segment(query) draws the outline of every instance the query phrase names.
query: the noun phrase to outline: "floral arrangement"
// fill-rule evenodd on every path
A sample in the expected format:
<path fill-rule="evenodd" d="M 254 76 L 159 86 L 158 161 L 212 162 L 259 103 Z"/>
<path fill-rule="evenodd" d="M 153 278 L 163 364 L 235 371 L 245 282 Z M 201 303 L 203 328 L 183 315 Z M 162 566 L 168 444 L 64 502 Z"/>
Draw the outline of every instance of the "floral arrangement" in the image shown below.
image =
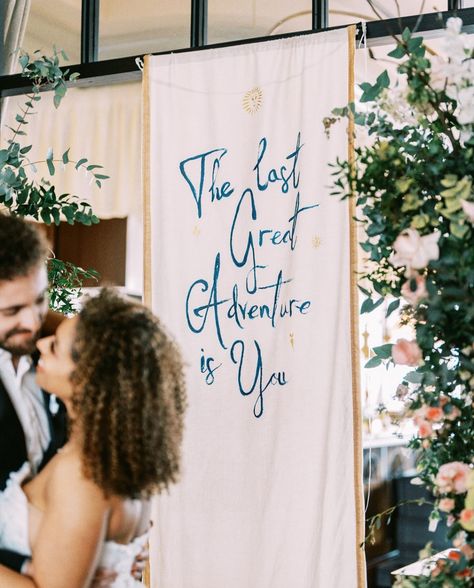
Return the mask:
<path fill-rule="evenodd" d="M 422 38 L 405 29 L 390 57 L 398 61 L 398 82 L 391 86 L 388 72 L 381 73 L 375 84 L 361 84 L 363 109 L 352 104 L 333 112 L 334 116 L 323 121 L 328 129 L 339 117 L 350 117 L 367 131 L 371 140 L 368 146 L 356 146 L 354 161 L 337 161 L 334 165 L 334 194 L 342 198 L 356 197 L 359 221 L 365 226 L 366 240 L 360 244 L 368 259 L 360 287 L 365 297 L 361 312 L 371 312 L 389 298 L 387 316 L 399 308 L 401 324 L 412 324 L 415 337 L 376 347 L 366 367 L 374 367 L 387 362 L 412 367 L 398 387 L 397 394 L 403 400 L 407 415 L 414 419 L 418 432 L 410 445 L 419 452 L 418 481 L 434 495 L 433 520 L 446 517 L 454 549 L 449 556 L 439 559 L 419 577 L 399 577 L 395 585 L 406 588 L 426 586 L 473 586 L 474 579 L 474 212 L 474 38 L 462 33 L 462 20 L 450 18 L 446 30 L 446 57 L 441 57 L 425 46 Z"/>

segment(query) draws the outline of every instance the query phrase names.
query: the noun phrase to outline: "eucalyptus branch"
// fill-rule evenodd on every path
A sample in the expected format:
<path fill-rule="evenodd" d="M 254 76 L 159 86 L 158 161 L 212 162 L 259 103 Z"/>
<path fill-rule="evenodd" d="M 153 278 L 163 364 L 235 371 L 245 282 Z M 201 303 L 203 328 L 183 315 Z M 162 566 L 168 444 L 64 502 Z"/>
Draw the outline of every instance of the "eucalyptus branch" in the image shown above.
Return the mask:
<path fill-rule="evenodd" d="M 28 124 L 27 117 L 33 114 L 34 103 L 41 100 L 40 92 L 44 89 L 52 90 L 54 104 L 57 109 L 66 93 L 66 84 L 77 78 L 78 74 L 62 70 L 59 65 L 59 57 L 67 58 L 64 52 L 54 51 L 53 56 L 44 56 L 37 50 L 31 55 L 22 52 L 19 58 L 23 76 L 32 82 L 32 91 L 27 95 L 24 106 L 20 106 L 15 118 L 17 125 L 9 128 L 13 135 L 7 141 L 8 147 L 0 150 L 0 204 L 6 207 L 11 214 L 42 220 L 47 225 L 53 223 L 57 225 L 64 219 L 70 224 L 79 223 L 86 225 L 97 224 L 99 220 L 88 203 L 73 194 L 58 194 L 54 185 L 43 177 L 39 181 L 29 179 L 26 170 L 40 163 L 46 163 L 50 177 L 55 175 L 55 167 L 58 163 L 74 165 L 76 170 L 83 169 L 92 176 L 97 186 L 101 187 L 102 181 L 110 177 L 101 172 L 103 166 L 89 163 L 87 158 L 83 157 L 77 160 L 70 160 L 68 148 L 59 159 L 55 159 L 51 149 L 44 160 L 31 161 L 27 155 L 33 146 L 21 144 L 19 137 L 27 135 L 23 127 Z M 48 263 L 48 272 L 50 284 L 50 307 L 64 313 L 74 312 L 74 302 L 79 294 L 85 279 L 91 279 L 97 282 L 98 274 L 95 270 L 77 267 L 73 263 L 52 258 Z"/>
<path fill-rule="evenodd" d="M 366 536 L 364 542 L 359 546 L 362 548 L 369 542 L 374 543 L 376 538 L 375 535 L 377 530 L 380 529 L 384 519 L 386 518 L 386 525 L 390 524 L 392 516 L 397 509 L 405 505 L 414 504 L 421 506 L 426 504 L 434 507 L 434 503 L 425 499 L 421 498 L 419 499 L 413 499 L 402 501 L 395 505 L 371 517 L 366 520 L 369 531 Z"/>

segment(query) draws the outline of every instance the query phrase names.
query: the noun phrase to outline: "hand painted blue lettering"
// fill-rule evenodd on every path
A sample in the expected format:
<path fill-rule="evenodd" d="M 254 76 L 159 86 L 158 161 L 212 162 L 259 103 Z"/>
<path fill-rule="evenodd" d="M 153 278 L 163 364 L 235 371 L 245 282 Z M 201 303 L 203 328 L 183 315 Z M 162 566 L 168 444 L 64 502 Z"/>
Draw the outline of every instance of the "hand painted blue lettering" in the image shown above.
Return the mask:
<path fill-rule="evenodd" d="M 209 283 L 203 279 L 196 280 L 189 288 L 186 298 L 186 318 L 189 329 L 194 333 L 201 333 L 206 325 L 209 312 L 212 308 L 214 321 L 214 326 L 219 343 L 223 349 L 227 348 L 223 339 L 219 316 L 219 306 L 230 299 L 225 299 L 219 300 L 218 293 L 218 281 L 220 269 L 220 253 L 217 253 L 215 260 L 212 287 L 210 290 L 209 297 L 206 304 L 201 306 L 194 306 L 191 313 L 190 299 L 196 288 L 200 285 L 200 291 L 204 293 L 209 290 Z M 194 324 L 193 315 L 201 320 Z"/>
<path fill-rule="evenodd" d="M 242 205 L 248 198 L 250 205 L 251 218 L 254 222 L 257 218 L 257 214 L 254 196 L 251 189 L 247 188 L 242 194 L 235 211 L 230 233 L 230 252 L 233 263 L 238 267 L 245 267 L 250 254 L 251 265 L 250 270 L 251 279 L 249 284 L 248 279 L 246 285 L 248 293 L 252 294 L 255 293 L 258 287 L 257 280 L 257 264 L 256 260 L 255 249 L 252 232 L 248 231 L 246 244 L 244 253 L 238 259 L 235 249 L 236 244 L 239 240 L 236 235 L 236 226 L 239 219 Z"/>
<path fill-rule="evenodd" d="M 264 137 L 260 140 L 257 157 L 257 161 L 253 169 L 256 173 L 256 177 L 257 187 L 259 191 L 265 191 L 269 184 L 281 182 L 281 191 L 285 194 L 289 193 L 290 181 L 293 188 L 296 189 L 299 185 L 300 173 L 297 169 L 299 154 L 303 146 L 301 143 L 301 133 L 299 132 L 297 136 L 297 140 L 295 150 L 290 153 L 285 159 L 292 161 L 292 166 L 289 173 L 286 165 L 281 165 L 278 172 L 276 168 L 271 168 L 266 175 L 266 181 L 261 178 L 266 174 L 262 174 L 261 165 L 267 149 L 268 143 L 267 139 Z"/>
<path fill-rule="evenodd" d="M 222 159 L 227 153 L 227 149 L 223 148 L 218 148 L 188 158 L 180 162 L 179 167 L 181 174 L 186 181 L 190 189 L 197 207 L 198 218 L 202 218 L 202 198 L 207 178 L 207 165 L 212 161 L 211 184 L 208 190 L 211 194 L 211 202 L 215 199 L 219 200 L 222 197 L 227 197 L 231 195 L 233 190 L 231 190 L 229 182 L 224 182 L 221 191 L 216 191 L 215 182 L 217 173 Z M 226 186 L 224 190 L 224 183 Z"/>
<path fill-rule="evenodd" d="M 201 373 L 205 375 L 205 381 L 207 385 L 212 385 L 215 381 L 215 372 L 223 365 L 221 364 L 214 366 L 215 360 L 213 357 L 206 357 L 205 352 L 204 354 L 204 349 L 201 349 L 202 354 L 200 363 L 201 365 Z"/>
<path fill-rule="evenodd" d="M 297 240 L 297 236 L 296 231 L 298 218 L 301 213 L 311 209 L 316 208 L 320 206 L 319 204 L 314 204 L 303 208 L 299 208 L 300 200 L 300 194 L 298 191 L 295 201 L 295 205 L 294 212 L 293 216 L 288 219 L 288 222 L 293 223 L 289 235 L 291 251 L 295 249 Z"/>
<path fill-rule="evenodd" d="M 259 343 L 255 340 L 253 341 L 256 352 L 255 369 L 253 379 L 247 387 L 243 381 L 244 377 L 244 371 L 247 371 L 247 365 L 244 370 L 245 354 L 245 343 L 241 340 L 235 340 L 230 349 L 230 354 L 232 362 L 238 366 L 238 371 L 237 380 L 240 393 L 244 396 L 248 396 L 257 390 L 257 397 L 253 409 L 254 417 L 259 418 L 263 415 L 264 409 L 264 393 L 270 385 L 276 385 L 283 386 L 287 384 L 286 375 L 284 371 L 278 372 L 273 372 L 268 379 L 264 377 L 264 367 L 261 349 Z"/>

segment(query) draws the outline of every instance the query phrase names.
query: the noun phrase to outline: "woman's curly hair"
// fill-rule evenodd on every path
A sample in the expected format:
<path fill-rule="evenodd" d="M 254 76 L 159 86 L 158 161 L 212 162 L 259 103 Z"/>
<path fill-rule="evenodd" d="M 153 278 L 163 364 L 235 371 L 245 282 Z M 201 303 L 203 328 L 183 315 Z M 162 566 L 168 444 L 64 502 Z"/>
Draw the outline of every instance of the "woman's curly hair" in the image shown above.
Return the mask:
<path fill-rule="evenodd" d="M 145 307 L 122 297 L 113 291 L 104 289 L 98 296 L 87 301 L 79 315 L 72 355 L 76 365 L 71 378 L 75 391 L 73 396 L 74 420 L 82 425 L 83 440 L 84 471 L 106 494 L 132 498 L 145 497 L 162 490 L 177 481 L 180 463 L 180 452 L 183 430 L 183 417 L 186 403 L 182 363 L 179 351 L 156 317 Z"/>

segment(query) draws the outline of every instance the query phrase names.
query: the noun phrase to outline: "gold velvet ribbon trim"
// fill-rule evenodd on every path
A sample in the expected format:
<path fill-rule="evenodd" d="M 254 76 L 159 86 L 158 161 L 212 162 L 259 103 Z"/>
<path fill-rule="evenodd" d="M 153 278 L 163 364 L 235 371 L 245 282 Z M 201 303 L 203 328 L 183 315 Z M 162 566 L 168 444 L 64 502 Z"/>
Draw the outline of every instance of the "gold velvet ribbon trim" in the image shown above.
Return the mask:
<path fill-rule="evenodd" d="M 358 244 L 356 223 L 354 219 L 356 210 L 355 197 L 350 197 L 349 202 L 350 252 L 350 295 L 351 317 L 351 344 L 352 378 L 353 424 L 354 448 L 354 483 L 356 518 L 356 540 L 357 582 L 358 588 L 366 588 L 366 569 L 365 552 L 361 545 L 364 541 L 365 535 L 365 522 L 364 495 L 362 473 L 363 456 L 362 441 L 362 416 L 360 386 L 360 360 L 359 337 L 359 306 L 357 284 L 358 259 L 357 258 Z M 353 24 L 347 28 L 349 49 L 348 70 L 348 102 L 354 102 L 354 71 L 356 28 Z M 354 149 L 354 124 L 353 115 L 350 114 L 348 124 L 348 160 L 351 166 L 354 165 L 355 154 Z"/>

